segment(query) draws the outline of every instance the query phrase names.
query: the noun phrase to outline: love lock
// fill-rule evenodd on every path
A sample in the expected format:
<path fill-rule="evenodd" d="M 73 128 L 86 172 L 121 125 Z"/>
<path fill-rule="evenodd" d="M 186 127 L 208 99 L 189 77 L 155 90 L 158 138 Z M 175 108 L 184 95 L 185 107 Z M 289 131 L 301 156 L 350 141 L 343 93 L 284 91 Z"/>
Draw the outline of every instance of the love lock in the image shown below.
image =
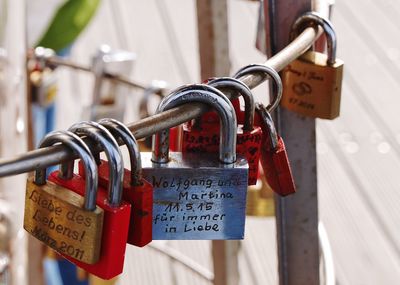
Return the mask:
<path fill-rule="evenodd" d="M 232 105 L 227 97 L 215 88 L 205 85 L 192 85 L 179 88 L 163 99 L 158 108 L 157 113 L 164 111 L 189 102 L 201 102 L 209 105 L 217 110 L 221 120 L 219 155 L 215 153 L 193 153 L 169 152 L 169 128 L 153 136 L 153 153 L 142 153 L 143 175 L 154 186 L 153 225 L 153 239 L 243 239 L 244 235 L 246 197 L 248 174 L 248 162 L 243 158 L 236 159 L 236 116 Z"/>

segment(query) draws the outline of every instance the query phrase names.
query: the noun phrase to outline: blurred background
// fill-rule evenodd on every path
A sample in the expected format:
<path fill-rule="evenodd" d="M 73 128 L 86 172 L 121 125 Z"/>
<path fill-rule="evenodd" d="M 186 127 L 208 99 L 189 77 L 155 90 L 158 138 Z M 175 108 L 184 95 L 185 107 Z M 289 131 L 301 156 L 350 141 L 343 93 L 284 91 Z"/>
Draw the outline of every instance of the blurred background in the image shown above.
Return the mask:
<path fill-rule="evenodd" d="M 74 14 L 74 7 L 66 8 L 65 15 L 72 13 L 75 17 L 55 16 L 65 2 L 61 0 L 0 0 L 0 138 L 0 158 L 12 157 L 37 145 L 43 134 L 51 129 L 66 129 L 75 122 L 95 118 L 112 113 L 125 123 L 133 122 L 141 118 L 139 102 L 155 89 L 170 90 L 185 84 L 201 82 L 196 7 L 195 0 L 143 1 L 109 0 L 89 1 Z M 349 1 L 337 0 L 333 8 L 332 19 L 338 38 L 338 57 L 345 62 L 345 66 L 340 117 L 332 121 L 317 119 L 317 162 L 319 205 L 319 215 L 330 245 L 337 284 L 399 284 L 400 276 L 400 182 L 398 172 L 400 164 L 399 78 L 400 62 L 400 44 L 399 31 L 400 1 Z M 108 284 L 211 284 L 213 266 L 210 241 L 155 241 L 145 248 L 127 247 L 124 273 Z M 95 97 L 96 77 L 89 73 L 61 66 L 48 71 L 45 80 L 45 95 L 45 103 L 34 102 L 31 109 L 27 107 L 25 59 L 26 48 L 36 47 L 40 43 L 55 50 L 58 55 L 81 66 L 93 68 L 100 53 L 112 51 L 123 57 L 123 61 L 106 67 L 107 72 L 117 72 L 146 88 L 130 88 L 123 84 L 105 83 L 101 99 Z M 239 245 L 239 266 L 240 284 L 278 284 L 276 235 L 272 193 L 263 204 L 266 212 L 247 217 L 245 238 Z M 259 8 L 259 1 L 227 0 L 228 16 L 230 75 L 247 64 L 265 62 L 266 56 L 255 47 Z M 13 177 L 0 179 L 0 197 L 4 203 L 4 215 L 12 222 L 6 238 L 13 240 L 15 249 L 5 248 L 5 252 L 13 251 L 10 258 L 5 254 L 3 264 L 13 264 L 14 284 L 27 284 L 26 262 L 33 257 L 27 246 L 27 238 L 22 226 L 25 180 L 24 174 Z M 88 284 L 84 277 L 79 278 L 75 270 L 46 252 L 44 275 L 48 284 Z M 268 103 L 268 84 L 263 84 L 254 91 L 257 101 Z M 64 27 L 72 20 L 76 31 L 51 31 L 50 25 Z M 151 95 L 149 113 L 153 112 L 159 97 Z M 105 107 L 93 108 L 95 100 L 100 100 Z M 30 127 L 37 135 L 26 140 Z M 97 280 L 91 279 L 91 284 L 104 284 Z M 28 71 L 28 80 L 34 79 Z M 33 273 L 38 268 L 29 268 Z"/>

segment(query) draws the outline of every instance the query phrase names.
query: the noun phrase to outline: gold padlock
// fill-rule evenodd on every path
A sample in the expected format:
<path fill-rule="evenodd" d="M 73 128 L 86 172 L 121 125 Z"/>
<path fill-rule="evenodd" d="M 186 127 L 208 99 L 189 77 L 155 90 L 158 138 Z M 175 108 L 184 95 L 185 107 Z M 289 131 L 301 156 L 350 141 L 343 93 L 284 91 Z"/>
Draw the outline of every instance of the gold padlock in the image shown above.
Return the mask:
<path fill-rule="evenodd" d="M 72 257 L 80 261 L 91 264 L 96 263 L 100 256 L 101 242 L 104 211 L 96 203 L 98 176 L 97 167 L 95 159 L 86 145 L 81 139 L 71 132 L 52 132 L 45 137 L 40 144 L 40 147 L 46 147 L 56 143 L 61 142 L 74 151 L 79 154 L 84 163 L 86 173 L 87 173 L 85 198 L 68 189 L 46 180 L 46 169 L 40 169 L 35 172 L 35 178 L 28 177 L 25 201 L 24 224 L 24 229 L 45 244 L 58 252 Z M 82 179 L 79 177 L 73 177 L 72 168 L 74 164 L 69 163 L 62 165 L 61 172 L 64 179 Z"/>
<path fill-rule="evenodd" d="M 300 17 L 293 25 L 291 35 L 292 41 L 300 31 L 309 26 L 321 26 L 325 33 L 327 40 L 328 55 L 312 51 L 308 51 L 288 65 L 283 71 L 282 78 L 284 87 L 281 105 L 285 108 L 305 116 L 326 119 L 333 119 L 339 116 L 341 91 L 343 72 L 343 61 L 336 58 L 336 35 L 331 22 L 314 12 L 309 12 Z"/>
<path fill-rule="evenodd" d="M 260 164 L 260 176 L 258 180 L 256 185 L 252 185 L 248 187 L 247 195 L 246 210 L 246 216 L 269 217 L 273 217 L 275 212 L 274 199 L 274 192 L 268 184 L 263 173 L 262 168 Z"/>

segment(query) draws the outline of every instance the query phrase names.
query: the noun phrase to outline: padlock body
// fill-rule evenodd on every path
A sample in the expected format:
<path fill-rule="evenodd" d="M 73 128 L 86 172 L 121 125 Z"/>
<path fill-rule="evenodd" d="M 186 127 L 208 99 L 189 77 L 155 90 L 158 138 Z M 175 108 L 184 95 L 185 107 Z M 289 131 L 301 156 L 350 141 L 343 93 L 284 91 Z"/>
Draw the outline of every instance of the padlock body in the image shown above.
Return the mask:
<path fill-rule="evenodd" d="M 131 215 L 127 243 L 137 246 L 142 247 L 151 242 L 152 240 L 152 221 L 153 199 L 153 188 L 151 184 L 144 179 L 141 179 L 141 186 L 131 186 L 131 174 L 129 170 L 125 169 L 123 187 L 123 200 L 131 205 Z M 99 185 L 107 189 L 109 182 L 109 165 L 106 161 L 102 160 L 100 165 L 98 165 Z M 85 176 L 83 163 L 80 160 L 79 165 L 79 173 L 81 176 Z"/>
<path fill-rule="evenodd" d="M 107 190 L 99 186 L 96 200 L 98 206 L 104 210 L 104 215 L 101 250 L 99 262 L 93 264 L 89 264 L 81 262 L 68 256 L 62 255 L 67 259 L 83 269 L 103 279 L 110 279 L 122 273 L 128 232 L 131 208 L 130 204 L 123 202 L 117 207 L 110 206 L 107 201 Z M 85 180 L 80 176 L 74 175 L 72 179 L 64 180 L 58 177 L 58 171 L 56 171 L 51 173 L 48 179 L 57 184 L 69 189 L 82 196 L 85 194 Z"/>
<path fill-rule="evenodd" d="M 295 193 L 296 189 L 293 178 L 290 165 L 284 143 L 281 137 L 278 137 L 278 144 L 277 149 L 273 150 L 266 146 L 262 147 L 261 162 L 264 172 L 265 178 L 272 189 L 275 192 L 281 196 L 286 196 Z"/>
<path fill-rule="evenodd" d="M 327 55 L 317 52 L 309 51 L 288 65 L 284 70 L 282 75 L 283 89 L 283 96 L 280 104 L 285 108 L 305 116 L 326 119 L 333 119 L 339 116 L 340 110 L 341 89 L 343 73 L 343 61 L 336 59 L 336 62 L 331 66 L 326 64 L 327 60 Z"/>
<path fill-rule="evenodd" d="M 217 153 L 190 153 L 170 152 L 170 162 L 164 164 L 152 163 L 151 158 L 151 153 L 142 153 L 143 177 L 152 184 L 154 190 L 153 219 L 153 240 L 210 240 L 243 239 L 244 233 L 248 165 L 244 158 L 239 157 L 235 163 L 227 165 L 219 162 Z"/>
<path fill-rule="evenodd" d="M 181 151 L 181 144 L 182 138 L 181 140 L 182 132 L 182 125 L 180 125 L 170 129 L 170 150 L 173 151 L 177 152 Z"/>
<path fill-rule="evenodd" d="M 274 216 L 275 212 L 274 201 L 274 195 L 272 190 L 266 181 L 261 168 L 260 171 L 260 176 L 258 180 L 256 185 L 248 186 L 247 199 L 246 215 L 249 216 L 266 217 L 270 217 Z"/>
<path fill-rule="evenodd" d="M 217 153 L 219 150 L 219 141 L 220 135 L 219 124 L 211 124 L 203 122 L 200 128 L 186 124 L 183 127 L 182 152 L 186 153 L 195 152 L 200 152 Z M 243 131 L 243 125 L 239 125 L 237 129 L 237 138 L 236 153 L 246 158 L 249 166 L 248 185 L 254 185 L 257 181 L 259 162 L 261 151 L 262 131 L 260 127 L 254 127 L 252 131 Z"/>
<path fill-rule="evenodd" d="M 30 90 L 33 102 L 37 103 L 40 107 L 47 107 L 55 101 L 56 96 L 58 87 L 57 86 L 57 79 L 53 71 L 48 68 L 43 69 L 45 70 L 34 70 L 29 73 Z"/>
<path fill-rule="evenodd" d="M 219 124 L 220 120 L 219 115 L 214 110 L 206 112 L 200 118 L 201 123 L 216 124 L 220 125 Z M 244 124 L 244 113 L 245 113 L 243 108 L 241 105 L 239 98 L 234 98 L 236 99 L 231 99 L 231 102 L 235 110 L 236 115 L 238 124 Z M 188 124 L 187 122 L 186 125 Z"/>
<path fill-rule="evenodd" d="M 88 211 L 83 208 L 84 198 L 72 191 L 66 188 L 49 181 L 43 185 L 36 185 L 33 181 L 33 177 L 28 177 L 27 184 L 25 201 L 24 224 L 25 230 L 48 246 L 60 253 L 85 263 L 91 264 L 95 263 L 99 260 L 102 237 L 104 211 L 99 206 L 93 211 Z"/>

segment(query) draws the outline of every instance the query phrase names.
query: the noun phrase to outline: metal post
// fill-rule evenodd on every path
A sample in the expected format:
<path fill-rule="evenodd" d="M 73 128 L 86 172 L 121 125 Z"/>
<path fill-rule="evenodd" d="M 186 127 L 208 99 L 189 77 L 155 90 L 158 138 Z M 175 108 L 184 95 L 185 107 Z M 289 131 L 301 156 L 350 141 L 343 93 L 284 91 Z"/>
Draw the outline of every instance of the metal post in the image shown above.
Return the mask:
<path fill-rule="evenodd" d="M 228 34 L 228 21 L 227 0 L 197 0 L 197 9 L 198 31 L 199 46 L 201 70 L 201 79 L 203 80 L 215 76 L 228 76 L 230 72 L 229 43 Z M 213 241 L 212 244 L 214 275 L 214 285 L 239 284 L 238 260 L 239 241 Z"/>
<path fill-rule="evenodd" d="M 286 198 L 276 197 L 276 216 L 278 248 L 279 284 L 284 285 L 319 285 L 319 259 L 318 224 L 317 177 L 315 119 L 301 116 L 287 110 L 281 109 L 276 119 L 282 136 L 285 140 L 287 150 L 297 188 L 297 194 Z M 311 0 L 269 0 L 269 10 L 265 10 L 267 29 L 272 36 L 270 49 L 272 56 L 289 44 L 289 34 L 292 24 L 296 18 L 305 12 L 311 11 Z"/>

